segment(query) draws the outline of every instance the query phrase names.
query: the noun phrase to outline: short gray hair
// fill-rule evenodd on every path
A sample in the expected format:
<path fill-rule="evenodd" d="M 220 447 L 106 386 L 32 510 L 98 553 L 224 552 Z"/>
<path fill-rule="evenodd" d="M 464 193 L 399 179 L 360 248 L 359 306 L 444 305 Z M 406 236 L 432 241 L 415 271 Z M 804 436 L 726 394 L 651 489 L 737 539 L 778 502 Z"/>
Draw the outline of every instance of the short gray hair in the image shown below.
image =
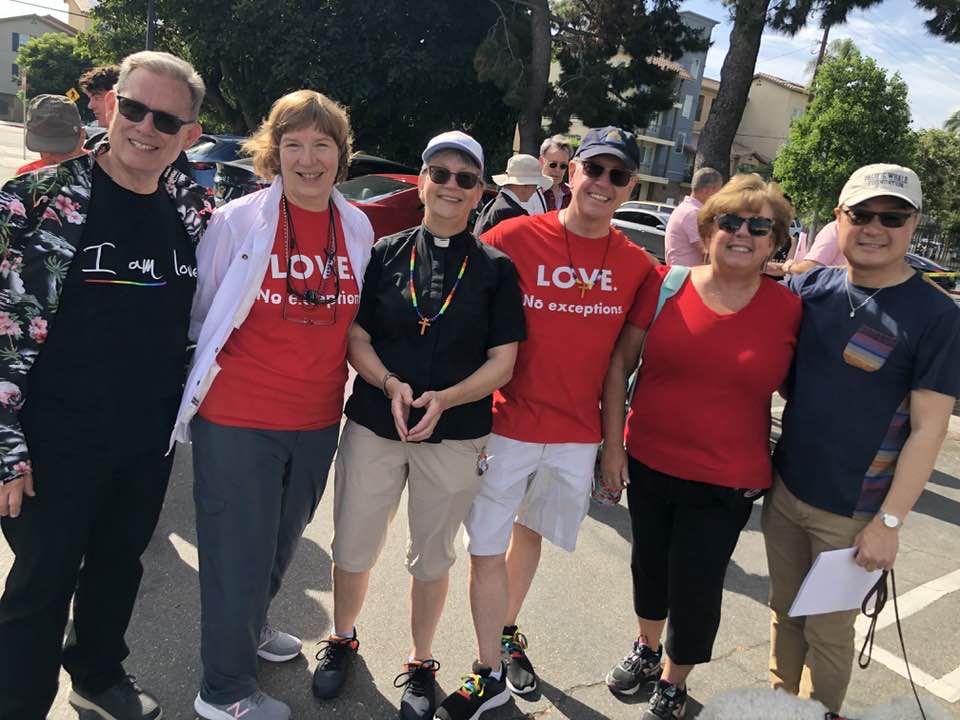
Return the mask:
<path fill-rule="evenodd" d="M 128 56 L 122 61 L 119 74 L 115 88 L 117 93 L 121 94 L 126 87 L 129 76 L 136 69 L 143 69 L 158 75 L 166 76 L 184 83 L 190 93 L 191 119 L 196 121 L 205 95 L 205 85 L 203 80 L 194 68 L 188 62 L 169 53 L 153 51 L 141 51 Z"/>
<path fill-rule="evenodd" d="M 722 175 L 715 169 L 708 167 L 702 167 L 693 174 L 691 185 L 691 189 L 695 192 L 710 187 L 722 186 L 724 181 Z"/>
<path fill-rule="evenodd" d="M 567 154 L 570 158 L 574 152 L 571 144 L 565 136 L 558 134 L 544 140 L 540 147 L 539 155 L 542 157 L 553 148 L 564 150 Z"/>

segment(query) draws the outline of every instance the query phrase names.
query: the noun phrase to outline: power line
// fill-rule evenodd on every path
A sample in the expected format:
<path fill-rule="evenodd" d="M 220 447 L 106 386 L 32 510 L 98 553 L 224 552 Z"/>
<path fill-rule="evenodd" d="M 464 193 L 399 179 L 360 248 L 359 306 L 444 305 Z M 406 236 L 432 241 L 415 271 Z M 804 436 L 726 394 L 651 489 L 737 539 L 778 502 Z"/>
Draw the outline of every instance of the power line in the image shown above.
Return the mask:
<path fill-rule="evenodd" d="M 10 2 L 48 10 L 55 12 L 86 18 L 91 16 L 87 13 L 70 11 L 59 8 L 53 8 L 35 3 L 29 2 L 26 0 L 7 0 Z"/>

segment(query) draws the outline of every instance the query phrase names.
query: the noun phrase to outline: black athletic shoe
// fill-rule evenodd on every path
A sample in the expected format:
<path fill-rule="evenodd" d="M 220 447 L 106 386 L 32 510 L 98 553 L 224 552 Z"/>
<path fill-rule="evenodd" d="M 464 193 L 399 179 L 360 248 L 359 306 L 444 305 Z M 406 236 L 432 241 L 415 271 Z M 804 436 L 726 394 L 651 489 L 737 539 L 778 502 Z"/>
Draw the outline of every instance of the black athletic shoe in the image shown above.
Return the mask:
<path fill-rule="evenodd" d="M 687 696 L 687 690 L 659 679 L 656 689 L 650 700 L 649 705 L 641 720 L 681 720 L 685 715 Z"/>
<path fill-rule="evenodd" d="M 133 676 L 128 675 L 119 683 L 99 693 L 91 693 L 74 684 L 68 701 L 79 713 L 86 711 L 106 720 L 159 720 L 162 716 L 162 709 L 154 698 L 139 687 Z"/>
<path fill-rule="evenodd" d="M 396 676 L 394 683 L 396 688 L 405 687 L 401 700 L 399 716 L 401 720 L 433 720 L 436 704 L 435 696 L 436 692 L 436 686 L 435 675 L 440 666 L 438 662 L 432 658 L 419 662 L 406 664 L 407 670 Z"/>
<path fill-rule="evenodd" d="M 504 678 L 506 671 L 502 664 L 500 680 L 490 677 L 491 668 L 475 662 L 471 674 L 463 676 L 461 687 L 446 698 L 436 712 L 434 720 L 477 720 L 484 712 L 502 705 L 509 701 L 510 693 Z"/>
<path fill-rule="evenodd" d="M 633 646 L 633 650 L 609 671 L 606 677 L 606 684 L 613 693 L 623 695 L 632 695 L 643 685 L 651 681 L 658 680 L 662 672 L 662 646 L 655 652 L 648 646 L 637 640 Z"/>
<path fill-rule="evenodd" d="M 321 650 L 317 652 L 316 657 L 319 663 L 313 675 L 312 684 L 312 689 L 314 696 L 320 699 L 330 699 L 339 695 L 346 680 L 350 668 L 357 654 L 359 643 L 354 630 L 355 638 L 341 638 L 332 634 L 327 640 L 321 641 Z"/>
<path fill-rule="evenodd" d="M 507 685 L 512 692 L 519 695 L 529 694 L 537 688 L 538 680 L 532 665 L 525 653 L 528 643 L 526 637 L 517 630 L 516 626 L 505 626 L 501 639 L 502 645 L 502 657 L 507 666 L 506 681 Z"/>

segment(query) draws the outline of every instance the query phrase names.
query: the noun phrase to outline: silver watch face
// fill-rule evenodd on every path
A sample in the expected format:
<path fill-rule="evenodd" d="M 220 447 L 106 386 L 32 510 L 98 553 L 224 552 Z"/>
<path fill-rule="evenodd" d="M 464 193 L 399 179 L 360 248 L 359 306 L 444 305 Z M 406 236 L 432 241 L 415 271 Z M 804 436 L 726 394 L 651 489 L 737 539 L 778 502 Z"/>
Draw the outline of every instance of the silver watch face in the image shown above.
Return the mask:
<path fill-rule="evenodd" d="M 899 519 L 895 516 L 889 513 L 882 513 L 881 519 L 884 525 L 889 528 L 893 529 L 897 528 L 900 524 Z"/>

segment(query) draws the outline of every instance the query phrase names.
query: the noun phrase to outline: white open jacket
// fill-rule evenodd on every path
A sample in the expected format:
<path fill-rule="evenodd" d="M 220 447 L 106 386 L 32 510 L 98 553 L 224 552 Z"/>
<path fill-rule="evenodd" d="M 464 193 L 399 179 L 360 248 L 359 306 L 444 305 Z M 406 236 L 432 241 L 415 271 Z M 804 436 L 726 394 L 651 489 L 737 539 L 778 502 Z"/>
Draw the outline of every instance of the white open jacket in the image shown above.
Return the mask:
<path fill-rule="evenodd" d="M 198 279 L 191 315 L 189 336 L 197 345 L 170 442 L 171 449 L 175 441 L 190 442 L 189 425 L 220 369 L 215 359 L 232 332 L 243 324 L 261 289 L 275 239 L 283 181 L 277 176 L 270 187 L 231 202 L 215 212 L 197 248 Z M 340 216 L 348 258 L 360 291 L 374 240 L 373 229 L 366 215 L 348 202 L 335 188 L 330 198 Z"/>

